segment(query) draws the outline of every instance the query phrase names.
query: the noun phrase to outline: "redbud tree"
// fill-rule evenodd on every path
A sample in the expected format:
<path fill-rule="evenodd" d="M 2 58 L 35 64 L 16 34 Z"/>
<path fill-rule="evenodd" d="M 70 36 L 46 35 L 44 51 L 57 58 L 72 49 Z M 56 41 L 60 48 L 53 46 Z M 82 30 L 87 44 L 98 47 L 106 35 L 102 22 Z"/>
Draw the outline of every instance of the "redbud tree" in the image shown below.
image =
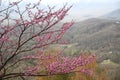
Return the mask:
<path fill-rule="evenodd" d="M 15 77 L 19 77 L 23 80 L 25 76 L 46 76 L 59 74 L 68 73 L 72 71 L 78 66 L 83 66 L 88 63 L 92 60 L 90 56 L 89 60 L 84 60 L 81 56 L 76 58 L 64 57 L 61 58 L 62 62 L 62 64 L 58 57 L 63 52 L 61 51 L 60 51 L 57 56 L 53 56 L 58 58 L 57 59 L 55 62 L 51 63 L 48 65 L 44 66 L 46 69 L 47 73 L 43 73 L 41 72 L 37 73 L 38 70 L 39 72 L 39 63 L 41 62 L 36 62 L 36 60 L 44 60 L 42 59 L 48 60 L 53 57 L 50 55 L 45 56 L 44 53 L 44 51 L 45 47 L 50 45 L 51 44 L 57 44 L 61 42 L 59 40 L 63 37 L 64 33 L 75 23 L 73 21 L 69 22 L 63 23 L 64 24 L 60 27 L 55 26 L 57 23 L 61 21 L 65 17 L 72 6 L 67 7 L 66 5 L 59 9 L 55 9 L 55 7 L 52 7 L 48 6 L 47 9 L 42 9 L 41 6 L 41 1 L 35 4 L 31 4 L 31 3 L 25 5 L 23 9 L 23 5 L 21 9 L 20 3 L 21 5 L 22 1 L 17 1 L 19 2 L 9 2 L 8 6 L 2 7 L 3 2 L 2 4 L 1 2 L 0 15 L 0 80 L 7 79 Z M 30 62 L 28 62 L 26 61 L 31 60 L 33 64 L 32 66 L 26 64 Z M 16 67 L 23 67 L 17 70 L 16 71 Z M 24 62 L 24 66 L 23 64 Z"/>

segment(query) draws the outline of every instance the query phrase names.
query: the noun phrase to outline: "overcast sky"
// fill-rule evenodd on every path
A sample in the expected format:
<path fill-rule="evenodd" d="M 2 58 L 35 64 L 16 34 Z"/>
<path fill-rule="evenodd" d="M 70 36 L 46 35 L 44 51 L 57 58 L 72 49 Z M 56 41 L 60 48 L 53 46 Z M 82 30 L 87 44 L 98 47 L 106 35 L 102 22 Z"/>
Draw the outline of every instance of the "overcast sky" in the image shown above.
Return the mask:
<path fill-rule="evenodd" d="M 119 9 L 120 7 L 120 0 L 42 0 L 41 4 L 44 6 L 47 5 L 54 6 L 58 6 L 58 7 L 62 6 L 66 3 L 71 4 L 73 4 L 73 6 L 71 10 L 69 11 L 69 15 L 64 19 L 66 20 L 70 20 L 72 19 L 76 21 L 80 21 L 88 18 L 100 16 L 112 11 L 116 9 Z M 39 0 L 24 0 L 24 3 L 30 2 L 34 3 L 38 1 Z M 9 0 L 4 0 L 1 2 L 5 3 Z M 18 1 L 16 0 L 10 0 L 13 1 Z"/>

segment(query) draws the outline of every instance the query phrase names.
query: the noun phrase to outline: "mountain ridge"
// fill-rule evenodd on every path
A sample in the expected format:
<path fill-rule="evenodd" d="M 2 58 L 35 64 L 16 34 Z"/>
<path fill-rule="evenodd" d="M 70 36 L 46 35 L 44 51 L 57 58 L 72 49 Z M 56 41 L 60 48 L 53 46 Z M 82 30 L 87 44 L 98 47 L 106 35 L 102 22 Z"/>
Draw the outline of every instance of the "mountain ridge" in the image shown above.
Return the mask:
<path fill-rule="evenodd" d="M 102 16 L 100 18 L 108 19 L 115 20 L 120 20 L 120 9 L 117 9 L 113 11 Z"/>

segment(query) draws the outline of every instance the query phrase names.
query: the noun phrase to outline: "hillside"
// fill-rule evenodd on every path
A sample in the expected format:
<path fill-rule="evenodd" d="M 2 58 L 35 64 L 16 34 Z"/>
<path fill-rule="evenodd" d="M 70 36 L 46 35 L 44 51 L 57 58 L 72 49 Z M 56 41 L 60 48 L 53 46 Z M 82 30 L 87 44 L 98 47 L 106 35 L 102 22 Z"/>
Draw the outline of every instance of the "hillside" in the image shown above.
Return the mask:
<path fill-rule="evenodd" d="M 81 50 L 91 50 L 96 52 L 98 56 L 99 60 L 97 61 L 100 61 L 101 63 L 101 61 L 109 59 L 115 62 L 120 64 L 120 58 L 119 60 L 120 54 L 120 9 L 113 11 L 109 13 L 98 18 L 93 18 L 85 20 L 80 22 L 76 22 L 65 35 L 64 38 L 68 40 L 70 43 L 75 44 L 76 49 Z"/>
<path fill-rule="evenodd" d="M 108 52 L 112 50 L 113 51 L 120 51 L 120 41 L 119 43 L 120 39 L 120 24 L 116 23 L 118 21 L 113 20 L 109 20 L 101 19 L 94 18 L 86 20 L 85 21 L 74 24 L 74 26 L 66 33 L 65 38 L 71 42 L 72 43 L 77 43 L 77 45 L 80 49 L 97 50 L 101 50 L 106 51 Z"/>
<path fill-rule="evenodd" d="M 120 63 L 120 58 L 119 60 L 120 54 L 120 25 L 117 20 L 100 19 L 98 18 L 93 18 L 80 22 L 75 23 L 71 29 L 70 27 L 70 30 L 65 34 L 64 38 L 68 40 L 70 43 L 75 44 L 76 44 L 76 48 L 80 50 L 91 50 L 96 51 L 97 54 L 99 58 L 98 62 L 99 60 L 100 62 L 106 59 L 109 59 L 117 63 Z"/>

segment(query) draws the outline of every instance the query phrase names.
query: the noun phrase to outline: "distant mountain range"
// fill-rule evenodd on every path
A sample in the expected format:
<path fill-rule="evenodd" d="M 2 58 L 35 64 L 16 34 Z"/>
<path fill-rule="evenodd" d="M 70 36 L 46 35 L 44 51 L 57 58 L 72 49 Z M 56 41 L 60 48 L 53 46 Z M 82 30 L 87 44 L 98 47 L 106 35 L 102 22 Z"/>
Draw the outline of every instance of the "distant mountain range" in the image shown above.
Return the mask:
<path fill-rule="evenodd" d="M 116 51 L 120 51 L 120 23 L 117 22 L 119 21 L 113 20 L 109 20 L 103 19 L 91 18 L 93 19 L 84 20 L 86 21 L 79 22 L 75 24 L 74 25 L 70 30 L 66 33 L 65 38 L 71 42 L 72 43 L 77 43 L 77 45 L 80 49 L 97 50 L 106 51 L 108 52 L 112 50 L 114 51 L 118 50 Z"/>
<path fill-rule="evenodd" d="M 94 18 L 88 19 L 84 21 L 78 22 L 75 23 L 71 29 L 70 27 L 70 30 L 65 34 L 64 38 L 68 40 L 71 43 L 75 43 L 77 48 L 81 50 L 95 50 L 100 53 L 111 53 L 118 54 L 118 53 L 120 54 L 120 20 L 119 22 L 120 18 L 120 9 L 119 9 L 117 10 L 116 10 L 112 12 L 98 18 Z M 120 57 L 120 55 L 118 56 Z"/>
<path fill-rule="evenodd" d="M 116 9 L 118 10 L 115 10 L 101 17 L 103 18 L 115 20 L 120 20 L 120 9 Z"/>

